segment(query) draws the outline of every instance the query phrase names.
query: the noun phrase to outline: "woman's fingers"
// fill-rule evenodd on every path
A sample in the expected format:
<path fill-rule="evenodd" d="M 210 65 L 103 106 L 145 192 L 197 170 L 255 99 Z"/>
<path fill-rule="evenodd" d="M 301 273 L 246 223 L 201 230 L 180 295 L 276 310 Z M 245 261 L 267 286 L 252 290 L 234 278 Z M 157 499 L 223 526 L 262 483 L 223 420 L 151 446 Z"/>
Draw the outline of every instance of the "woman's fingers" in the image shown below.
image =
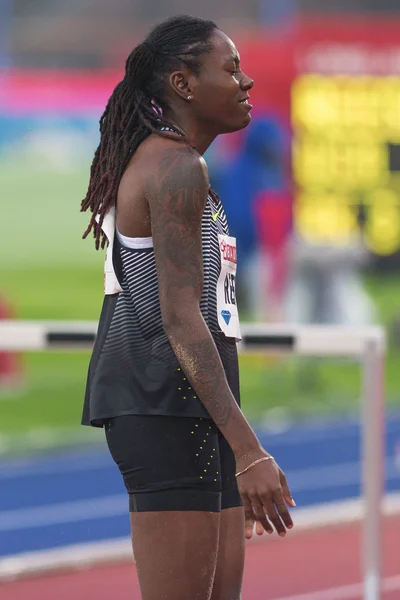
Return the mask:
<path fill-rule="evenodd" d="M 244 507 L 245 519 L 245 539 L 251 539 L 253 535 L 254 525 L 256 519 L 252 507 L 250 500 L 247 496 L 243 496 L 242 499 Z"/>
<path fill-rule="evenodd" d="M 291 529 L 293 526 L 293 522 L 287 507 L 284 497 L 283 491 L 281 486 L 279 486 L 274 489 L 263 494 L 261 498 L 263 504 L 264 510 L 267 514 L 269 519 L 273 524 L 277 532 L 281 536 L 286 536 L 286 528 Z"/>
<path fill-rule="evenodd" d="M 257 521 L 256 524 L 256 532 L 258 536 L 262 536 L 263 535 L 265 530 L 261 523 Z"/>
<path fill-rule="evenodd" d="M 278 534 L 282 537 L 286 535 L 286 530 L 285 526 L 277 512 L 274 504 L 270 497 L 263 497 L 263 505 L 264 509 L 268 516 L 268 519 L 272 522 Z"/>
<path fill-rule="evenodd" d="M 262 502 L 258 496 L 259 495 L 254 495 L 256 496 L 250 497 L 251 502 L 256 521 L 260 524 L 267 533 L 272 534 L 273 532 L 273 528 L 270 523 L 266 515 Z"/>
<path fill-rule="evenodd" d="M 297 506 L 293 498 L 284 473 L 280 468 L 280 480 L 283 494 L 285 501 L 289 506 L 293 507 Z"/>
<path fill-rule="evenodd" d="M 245 518 L 245 538 L 249 540 L 253 537 L 254 529 L 254 525 L 256 525 L 256 534 L 259 536 L 263 535 L 266 527 L 271 534 L 272 532 L 272 527 L 270 527 L 264 514 L 263 515 L 264 526 L 260 521 L 258 521 L 254 513 L 253 508 L 251 502 L 249 498 L 242 498 L 244 506 Z"/>

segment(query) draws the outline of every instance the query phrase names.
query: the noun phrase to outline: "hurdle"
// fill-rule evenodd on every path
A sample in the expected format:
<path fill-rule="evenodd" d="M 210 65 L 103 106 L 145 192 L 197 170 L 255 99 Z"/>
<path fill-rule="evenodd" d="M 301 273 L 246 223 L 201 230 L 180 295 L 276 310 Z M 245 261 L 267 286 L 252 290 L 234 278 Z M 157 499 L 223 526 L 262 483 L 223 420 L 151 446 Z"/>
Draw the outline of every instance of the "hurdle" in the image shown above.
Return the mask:
<path fill-rule="evenodd" d="M 379 600 L 381 591 L 382 535 L 381 531 L 384 471 L 384 415 L 385 409 L 383 376 L 386 346 L 386 337 L 383 327 L 359 327 L 266 324 L 253 323 L 241 325 L 243 338 L 238 347 L 240 353 L 282 353 L 306 357 L 333 358 L 352 358 L 360 363 L 363 373 L 362 408 L 362 446 L 361 450 L 363 469 L 363 566 L 364 600 Z M 96 338 L 97 323 L 89 321 L 76 322 L 62 321 L 32 321 L 2 320 L 0 324 L 0 351 L 17 352 L 37 352 L 50 351 L 77 352 L 90 350 Z"/>

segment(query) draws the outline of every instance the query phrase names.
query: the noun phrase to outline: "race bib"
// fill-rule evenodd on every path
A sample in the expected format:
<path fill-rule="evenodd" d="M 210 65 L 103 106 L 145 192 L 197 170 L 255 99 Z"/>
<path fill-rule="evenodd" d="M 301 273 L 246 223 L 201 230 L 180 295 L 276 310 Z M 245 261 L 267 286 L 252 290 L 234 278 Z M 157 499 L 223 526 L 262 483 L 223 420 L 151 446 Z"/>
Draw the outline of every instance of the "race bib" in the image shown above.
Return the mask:
<path fill-rule="evenodd" d="M 236 238 L 220 234 L 218 235 L 221 263 L 221 272 L 218 280 L 217 293 L 218 322 L 221 329 L 227 337 L 235 338 L 237 341 L 241 341 L 241 336 L 237 305 L 236 300 L 236 273 L 237 267 Z"/>

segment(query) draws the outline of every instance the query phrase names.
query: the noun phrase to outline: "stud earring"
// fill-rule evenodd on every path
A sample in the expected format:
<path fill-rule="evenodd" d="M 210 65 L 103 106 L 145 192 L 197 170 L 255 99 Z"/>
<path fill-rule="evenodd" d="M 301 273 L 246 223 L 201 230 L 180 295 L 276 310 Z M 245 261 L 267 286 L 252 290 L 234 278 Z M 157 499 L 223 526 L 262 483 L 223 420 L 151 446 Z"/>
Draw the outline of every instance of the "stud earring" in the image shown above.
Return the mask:
<path fill-rule="evenodd" d="M 193 96 L 190 95 L 186 98 L 190 101 L 193 97 Z"/>

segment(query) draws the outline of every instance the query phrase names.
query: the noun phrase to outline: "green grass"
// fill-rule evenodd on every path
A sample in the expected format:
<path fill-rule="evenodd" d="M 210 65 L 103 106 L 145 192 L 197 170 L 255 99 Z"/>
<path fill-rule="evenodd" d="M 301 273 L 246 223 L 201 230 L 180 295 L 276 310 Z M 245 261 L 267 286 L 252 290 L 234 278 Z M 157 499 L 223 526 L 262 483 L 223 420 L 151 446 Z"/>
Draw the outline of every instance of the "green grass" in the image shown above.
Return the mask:
<path fill-rule="evenodd" d="M 23 180 L 15 167 L 0 168 L 0 188 L 10 199 L 7 219 L 0 220 L 0 252 L 3 259 L 0 265 L 0 292 L 12 301 L 19 319 L 59 319 L 94 320 L 98 318 L 102 301 L 103 285 L 103 255 L 94 252 L 92 240 L 80 241 L 88 216 L 79 214 L 79 203 L 85 192 L 87 173 L 83 171 L 46 174 L 24 168 Z M 353 411 L 358 408 L 361 386 L 359 366 L 348 361 L 314 360 L 246 355 L 241 358 L 242 397 L 245 413 L 254 421 L 321 415 Z M 83 428 L 79 426 L 89 354 L 29 354 L 24 356 L 25 377 L 22 388 L 0 398 L 0 448 L 21 447 L 37 444 L 39 439 L 50 445 L 76 437 Z M 389 324 L 397 316 L 400 284 L 397 280 L 370 277 L 367 282 L 385 324 Z M 392 343 L 387 362 L 388 402 L 398 406 L 400 384 L 399 351 Z M 87 431 L 81 433 L 87 439 Z"/>
<path fill-rule="evenodd" d="M 1 196 L 4 201 L 3 215 L 0 221 L 0 250 L 2 258 L 7 256 L 7 264 L 1 261 L 1 269 L 18 269 L 22 267 L 95 265 L 95 258 L 90 242 L 80 243 L 80 238 L 87 224 L 88 216 L 79 213 L 80 203 L 86 192 L 88 174 L 86 170 L 68 170 L 64 172 L 41 172 L 29 166 L 12 165 L 0 165 L 0 184 Z"/>
<path fill-rule="evenodd" d="M 26 357 L 25 368 L 26 389 L 22 388 L 21 393 L 17 393 L 1 400 L 1 432 L 16 433 L 29 429 L 60 427 L 74 427 L 80 422 L 82 400 L 84 392 L 84 377 L 89 359 L 89 354 L 31 354 Z"/>
<path fill-rule="evenodd" d="M 99 315 L 103 298 L 103 267 L 102 256 L 98 255 L 96 265 L 92 267 L 79 265 L 67 267 L 50 265 L 51 266 L 33 266 L 11 270 L 0 270 L 1 284 L 1 293 L 10 300 L 15 308 L 18 318 L 27 319 L 47 319 L 51 320 L 66 319 L 86 320 L 97 319 Z M 80 245 L 86 243 L 78 241 Z"/>

